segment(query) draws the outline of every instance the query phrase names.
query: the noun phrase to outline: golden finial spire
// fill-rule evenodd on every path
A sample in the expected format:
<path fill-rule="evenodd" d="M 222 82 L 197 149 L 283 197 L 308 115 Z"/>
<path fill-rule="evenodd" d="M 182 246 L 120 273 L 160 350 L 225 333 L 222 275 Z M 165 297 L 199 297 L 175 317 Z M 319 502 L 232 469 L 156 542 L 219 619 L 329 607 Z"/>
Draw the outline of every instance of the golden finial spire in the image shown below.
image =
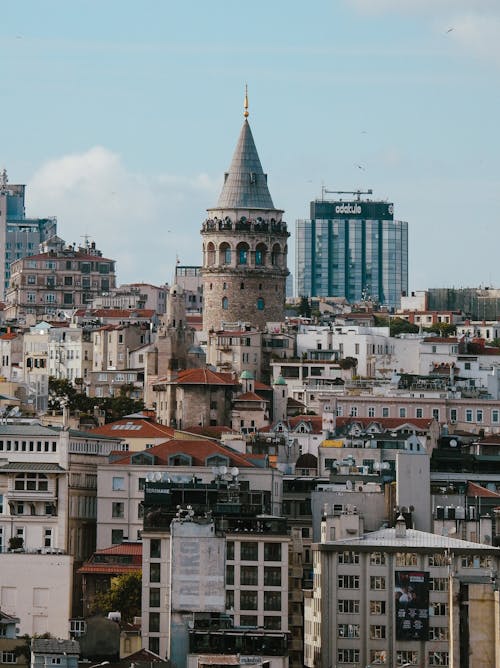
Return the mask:
<path fill-rule="evenodd" d="M 244 115 L 245 119 L 248 118 L 249 114 L 248 109 L 248 87 L 246 83 L 245 85 L 245 89 L 244 108 Z"/>

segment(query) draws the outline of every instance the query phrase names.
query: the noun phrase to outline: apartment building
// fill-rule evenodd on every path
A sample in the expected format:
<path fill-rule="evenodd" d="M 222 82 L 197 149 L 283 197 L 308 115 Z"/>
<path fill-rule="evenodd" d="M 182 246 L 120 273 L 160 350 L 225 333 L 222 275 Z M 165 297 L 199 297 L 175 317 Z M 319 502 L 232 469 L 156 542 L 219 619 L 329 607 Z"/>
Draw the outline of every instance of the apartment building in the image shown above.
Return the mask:
<path fill-rule="evenodd" d="M 449 666 L 472 665 L 479 668 L 496 665 L 499 660 L 496 625 L 499 609 L 496 581 L 500 560 L 500 548 L 409 529 L 401 516 L 394 527 L 364 534 L 360 532 L 359 515 L 352 509 L 340 515 L 328 514 L 322 526 L 322 541 L 313 546 L 315 586 L 306 599 L 305 618 L 305 665 L 311 667 L 386 665 L 391 666 Z"/>
<path fill-rule="evenodd" d="M 115 261 L 104 257 L 93 241 L 82 247 L 67 246 L 63 240 L 55 236 L 42 244 L 42 252 L 15 260 L 10 267 L 10 283 L 6 293 L 6 301 L 5 318 L 11 320 L 25 319 L 29 316 L 38 320 L 46 319 L 57 314 L 61 311 L 77 309 L 90 303 L 94 297 L 103 292 L 107 292 L 115 287 Z"/>

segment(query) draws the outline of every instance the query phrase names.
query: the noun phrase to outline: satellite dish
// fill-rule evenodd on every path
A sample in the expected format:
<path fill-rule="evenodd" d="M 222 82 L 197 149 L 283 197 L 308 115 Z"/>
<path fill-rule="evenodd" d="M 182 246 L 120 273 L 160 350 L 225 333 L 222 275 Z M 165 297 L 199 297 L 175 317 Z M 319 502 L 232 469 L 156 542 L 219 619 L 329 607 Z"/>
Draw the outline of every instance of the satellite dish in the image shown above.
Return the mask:
<path fill-rule="evenodd" d="M 164 482 L 168 482 L 169 480 L 168 474 L 167 472 L 163 472 L 161 475 L 161 481 Z"/>
<path fill-rule="evenodd" d="M 458 443 L 459 442 L 455 439 L 451 439 L 449 442 L 450 447 L 457 447 Z"/>
<path fill-rule="evenodd" d="M 234 467 L 231 469 L 231 473 L 232 477 L 236 478 L 239 474 L 239 469 L 236 467 Z"/>
<path fill-rule="evenodd" d="M 226 475 L 228 471 L 227 466 L 226 467 L 225 465 L 220 467 L 220 471 L 221 475 Z"/>
<path fill-rule="evenodd" d="M 156 472 L 152 475 L 154 475 L 154 481 L 156 482 L 160 482 L 162 479 L 162 474 L 160 472 Z"/>
<path fill-rule="evenodd" d="M 351 480 L 347 480 L 345 486 L 347 491 L 352 491 L 353 487 Z"/>

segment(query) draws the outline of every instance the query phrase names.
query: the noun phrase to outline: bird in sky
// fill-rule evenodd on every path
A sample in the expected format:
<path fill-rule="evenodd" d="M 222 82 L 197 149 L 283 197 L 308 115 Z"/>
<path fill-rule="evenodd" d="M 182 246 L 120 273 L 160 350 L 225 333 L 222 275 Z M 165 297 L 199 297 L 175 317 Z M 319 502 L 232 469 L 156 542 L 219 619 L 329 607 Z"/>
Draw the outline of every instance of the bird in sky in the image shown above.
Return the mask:
<path fill-rule="evenodd" d="M 364 171 L 365 169 L 362 165 L 358 164 L 354 166 L 358 167 L 357 168 Z"/>
<path fill-rule="evenodd" d="M 455 28 L 451 27 L 447 29 L 446 33 L 449 33 L 453 31 L 454 29 Z"/>

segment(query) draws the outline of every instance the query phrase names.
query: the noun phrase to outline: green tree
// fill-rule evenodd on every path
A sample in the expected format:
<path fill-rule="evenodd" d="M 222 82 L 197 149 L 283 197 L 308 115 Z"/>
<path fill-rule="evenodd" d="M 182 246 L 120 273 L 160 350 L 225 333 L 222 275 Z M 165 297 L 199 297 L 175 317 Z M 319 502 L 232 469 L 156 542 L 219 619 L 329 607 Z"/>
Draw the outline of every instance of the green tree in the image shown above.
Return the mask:
<path fill-rule="evenodd" d="M 97 593 L 94 599 L 92 609 L 92 613 L 107 613 L 111 611 L 119 611 L 123 621 L 132 622 L 133 618 L 141 615 L 142 574 L 140 570 L 118 576 L 112 579 L 110 589 L 106 592 Z"/>
<path fill-rule="evenodd" d="M 390 336 L 397 336 L 403 333 L 419 333 L 419 327 L 409 322 L 402 318 L 396 318 L 390 319 Z"/>
<path fill-rule="evenodd" d="M 440 336 L 445 337 L 452 336 L 456 334 L 456 325 L 450 323 L 438 322 L 425 329 L 426 332 L 435 333 Z"/>
<path fill-rule="evenodd" d="M 307 318 L 311 318 L 312 309 L 311 304 L 309 300 L 306 296 L 301 296 L 300 301 L 298 308 L 298 315 Z"/>

